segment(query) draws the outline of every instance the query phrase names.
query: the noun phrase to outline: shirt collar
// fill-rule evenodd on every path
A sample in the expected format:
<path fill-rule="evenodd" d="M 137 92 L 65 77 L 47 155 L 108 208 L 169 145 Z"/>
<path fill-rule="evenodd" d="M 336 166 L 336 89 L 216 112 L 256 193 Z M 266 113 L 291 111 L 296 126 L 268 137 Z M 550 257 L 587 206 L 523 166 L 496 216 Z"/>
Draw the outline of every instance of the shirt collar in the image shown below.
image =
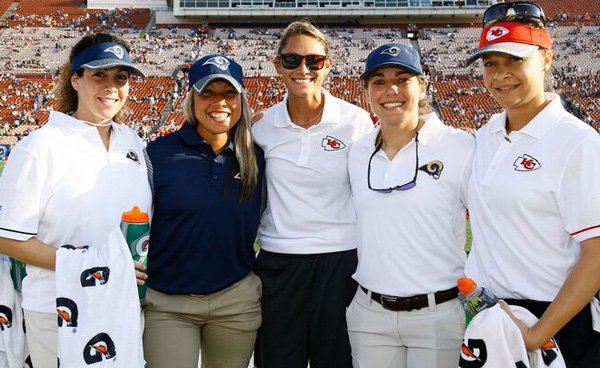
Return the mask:
<path fill-rule="evenodd" d="M 76 133 L 82 133 L 88 131 L 92 131 L 98 128 L 93 125 L 89 124 L 84 121 L 75 118 L 70 115 L 51 109 L 48 122 L 53 125 L 59 127 L 64 128 Z M 119 125 L 113 121 L 110 126 L 114 129 L 112 130 L 117 130 Z"/>
<path fill-rule="evenodd" d="M 325 101 L 320 123 L 316 125 L 334 124 L 338 123 L 340 118 L 341 108 L 340 104 L 336 101 L 331 94 L 324 89 L 321 88 Z M 287 106 L 288 95 L 287 92 L 284 96 L 283 101 L 279 104 L 279 108 L 276 112 L 274 125 L 277 127 L 286 127 L 294 125 L 288 113 Z"/>
<path fill-rule="evenodd" d="M 553 125 L 559 121 L 558 117 L 564 114 L 565 111 L 560 100 L 560 96 L 555 93 L 545 93 L 546 99 L 550 101 L 534 118 L 521 129 L 518 132 L 526 134 L 534 138 L 539 139 L 547 133 L 551 129 Z M 506 122 L 507 118 L 506 111 L 503 111 L 494 121 L 491 130 L 492 133 L 506 132 Z"/>
<path fill-rule="evenodd" d="M 203 145 L 210 146 L 202 137 L 191 124 L 185 122 L 177 132 L 181 138 L 186 144 L 190 146 L 199 145 Z M 227 149 L 234 150 L 234 145 L 231 139 L 228 143 Z"/>
<path fill-rule="evenodd" d="M 419 145 L 432 146 L 443 137 L 439 132 L 442 132 L 445 126 L 434 112 L 422 116 L 424 124 L 419 131 Z M 376 140 L 381 128 L 381 124 L 379 122 L 373 130 L 366 135 L 368 138 L 361 139 L 361 145 L 364 147 L 375 147 Z"/>

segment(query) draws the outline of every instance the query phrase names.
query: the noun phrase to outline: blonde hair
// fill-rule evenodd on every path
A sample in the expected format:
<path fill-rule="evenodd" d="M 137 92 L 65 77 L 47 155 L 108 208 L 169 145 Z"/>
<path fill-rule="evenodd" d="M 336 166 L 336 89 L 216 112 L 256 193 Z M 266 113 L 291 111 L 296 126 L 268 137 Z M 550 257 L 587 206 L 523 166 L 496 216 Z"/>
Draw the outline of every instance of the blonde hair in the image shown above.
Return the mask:
<path fill-rule="evenodd" d="M 328 39 L 314 24 L 310 18 L 303 18 L 303 19 L 290 23 L 283 32 L 282 36 L 278 44 L 277 55 L 280 55 L 291 37 L 299 35 L 305 35 L 313 38 L 322 44 L 326 56 L 330 56 L 330 43 Z"/>
<path fill-rule="evenodd" d="M 239 198 L 240 202 L 251 200 L 255 189 L 258 184 L 258 165 L 251 132 L 251 110 L 245 90 L 241 94 L 241 114 L 240 119 L 230 132 L 230 140 L 232 140 L 234 145 L 234 151 L 240 171 L 241 187 Z M 193 96 L 196 91 L 192 88 L 187 94 L 183 103 L 183 113 L 187 123 L 196 128 L 199 123 L 194 112 L 194 100 Z"/>

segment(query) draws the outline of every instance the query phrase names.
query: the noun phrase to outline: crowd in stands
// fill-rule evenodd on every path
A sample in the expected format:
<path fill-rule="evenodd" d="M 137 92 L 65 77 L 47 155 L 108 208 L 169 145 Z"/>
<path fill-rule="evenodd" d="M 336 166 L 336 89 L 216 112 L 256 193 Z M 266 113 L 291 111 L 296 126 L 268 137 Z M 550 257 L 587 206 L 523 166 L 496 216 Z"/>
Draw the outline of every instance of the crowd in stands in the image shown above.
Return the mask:
<path fill-rule="evenodd" d="M 281 100 L 285 89 L 275 71 L 272 61 L 281 28 L 212 28 L 205 24 L 187 28 L 169 26 L 146 29 L 150 14 L 149 9 L 89 10 L 81 6 L 81 0 L 50 0 L 42 12 L 33 0 L 22 0 L 6 22 L 6 28 L 0 31 L 0 68 L 4 73 L 0 78 L 0 143 L 13 143 L 44 122 L 56 102 L 53 92 L 59 65 L 56 60 L 65 60 L 67 51 L 77 39 L 90 30 L 111 30 L 128 40 L 132 47 L 132 55 L 149 78 L 134 81 L 128 104 L 131 111 L 129 122 L 145 140 L 174 131 L 184 122 L 181 105 L 187 91 L 184 74 L 194 60 L 207 53 L 221 53 L 234 58 L 244 67 L 250 104 L 256 110 L 264 109 Z M 478 43 L 479 27 L 448 25 L 434 28 L 421 28 L 421 39 L 411 44 L 419 48 L 432 80 L 430 91 L 436 109 L 446 123 L 470 131 L 476 130 L 500 109 L 482 85 L 479 67 L 464 68 L 463 63 Z M 554 84 L 564 101 L 576 115 L 600 130 L 600 9 L 589 7 L 583 12 L 569 8 L 561 12 L 549 11 L 555 41 Z M 402 30 L 397 28 L 323 27 L 332 42 L 333 68 L 327 82 L 327 88 L 332 94 L 369 110 L 358 78 L 365 58 L 369 51 L 383 43 L 396 42 L 407 44 L 412 42 L 400 37 Z"/>

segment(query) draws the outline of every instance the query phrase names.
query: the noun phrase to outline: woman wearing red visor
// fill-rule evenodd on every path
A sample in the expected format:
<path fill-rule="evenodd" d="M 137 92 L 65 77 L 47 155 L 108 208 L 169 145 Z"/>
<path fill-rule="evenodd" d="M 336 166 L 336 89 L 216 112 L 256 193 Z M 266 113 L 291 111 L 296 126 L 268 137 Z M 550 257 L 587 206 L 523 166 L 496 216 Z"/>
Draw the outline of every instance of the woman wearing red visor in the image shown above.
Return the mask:
<path fill-rule="evenodd" d="M 504 109 L 477 132 L 477 146 L 472 174 L 467 195 L 474 240 L 472 251 L 467 261 L 465 273 L 509 303 L 525 307 L 541 319 L 529 328 L 516 319 L 529 351 L 541 347 L 550 337 L 555 336 L 568 367 L 600 367 L 600 333 L 593 329 L 591 301 L 597 297 L 600 286 L 600 161 L 600 138 L 594 130 L 565 110 L 557 94 L 545 92 L 544 81 L 549 75 L 553 55 L 551 38 L 543 23 L 543 12 L 535 3 L 518 2 L 497 4 L 486 11 L 479 47 L 467 63 L 482 58 L 484 85 Z M 505 16 L 510 8 L 516 15 Z"/>

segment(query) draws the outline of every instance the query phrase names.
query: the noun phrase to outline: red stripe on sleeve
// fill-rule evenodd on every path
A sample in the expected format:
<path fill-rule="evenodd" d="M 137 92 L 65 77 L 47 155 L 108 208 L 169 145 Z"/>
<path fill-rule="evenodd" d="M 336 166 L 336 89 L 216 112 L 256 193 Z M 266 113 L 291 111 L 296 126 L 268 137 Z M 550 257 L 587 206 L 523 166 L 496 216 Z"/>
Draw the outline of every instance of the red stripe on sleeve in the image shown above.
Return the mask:
<path fill-rule="evenodd" d="M 596 225 L 594 226 L 588 227 L 570 234 L 572 236 L 574 236 L 586 231 L 598 228 L 600 228 L 600 225 Z"/>

